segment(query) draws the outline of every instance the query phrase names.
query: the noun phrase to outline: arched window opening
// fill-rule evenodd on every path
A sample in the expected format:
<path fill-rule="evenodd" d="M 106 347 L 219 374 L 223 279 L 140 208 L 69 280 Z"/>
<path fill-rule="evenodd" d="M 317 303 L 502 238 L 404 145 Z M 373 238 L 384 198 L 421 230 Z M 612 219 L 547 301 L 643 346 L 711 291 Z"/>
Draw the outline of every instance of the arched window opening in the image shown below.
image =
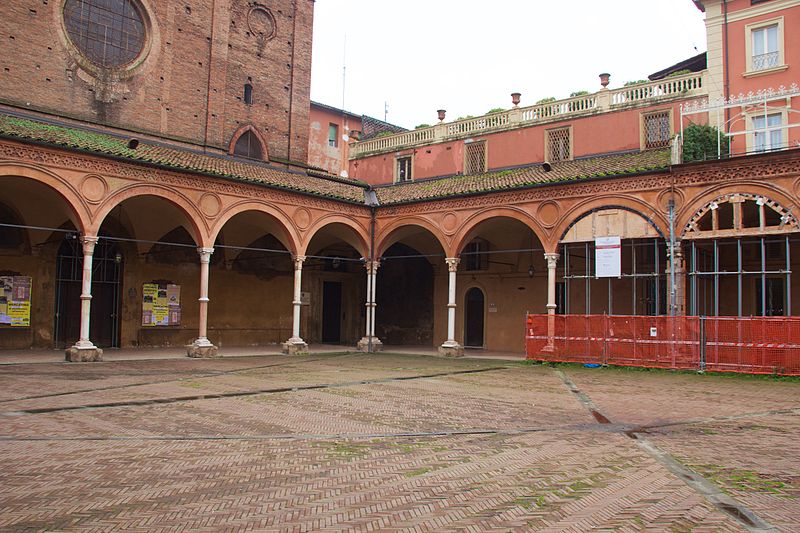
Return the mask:
<path fill-rule="evenodd" d="M 245 131 L 237 140 L 234 149 L 234 155 L 253 159 L 263 159 L 263 150 L 260 142 L 255 134 L 251 131 Z"/>
<path fill-rule="evenodd" d="M 251 82 L 250 84 L 250 80 L 248 77 L 248 82 L 244 86 L 244 103 L 248 105 L 252 105 L 253 101 L 253 86 Z"/>

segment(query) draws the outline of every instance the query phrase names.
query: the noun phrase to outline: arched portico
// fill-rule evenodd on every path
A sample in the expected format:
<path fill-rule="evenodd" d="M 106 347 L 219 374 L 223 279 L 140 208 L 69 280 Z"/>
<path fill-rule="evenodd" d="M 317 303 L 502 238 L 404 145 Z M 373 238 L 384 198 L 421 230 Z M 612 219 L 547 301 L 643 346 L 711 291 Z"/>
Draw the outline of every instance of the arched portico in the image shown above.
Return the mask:
<path fill-rule="evenodd" d="M 87 222 L 86 209 L 73 188 L 64 186 L 65 180 L 60 175 L 25 164 L 0 164 L 0 253 L 3 296 L 6 302 L 5 311 L 0 317 L 0 348 L 54 347 L 61 342 L 56 337 L 58 317 L 55 312 L 57 278 L 54 269 L 61 244 L 66 240 L 77 243 Z M 75 295 L 75 312 L 73 318 L 76 325 L 80 325 L 81 304 L 80 287 Z M 75 335 L 68 340 L 73 343 L 80 338 L 76 327 Z"/>
<path fill-rule="evenodd" d="M 225 213 L 219 225 L 215 226 L 214 260 L 211 270 L 211 293 L 218 296 L 209 311 L 210 330 L 219 342 L 229 345 L 245 345 L 276 344 L 289 338 L 293 323 L 293 282 L 296 244 L 291 227 L 287 227 L 283 215 L 276 209 L 265 210 L 263 205 L 255 203 L 243 203 Z"/>
<path fill-rule="evenodd" d="M 300 313 L 301 306 L 305 305 L 307 310 L 304 318 L 306 335 L 310 341 L 331 344 L 355 344 L 361 332 L 370 322 L 360 303 L 367 300 L 364 290 L 369 273 L 364 271 L 364 265 L 371 265 L 364 260 L 369 254 L 369 247 L 364 228 L 349 218 L 336 215 L 331 215 L 321 219 L 308 230 L 301 254 L 297 256 L 295 286 L 298 297 L 303 292 L 309 297 L 306 303 L 299 298 L 295 300 L 295 313 Z M 302 268 L 302 280 L 298 275 Z"/>
<path fill-rule="evenodd" d="M 379 251 L 380 269 L 376 279 L 375 311 L 376 321 L 375 332 L 382 342 L 392 345 L 415 345 L 429 347 L 435 345 L 441 315 L 438 311 L 447 302 L 434 290 L 441 284 L 445 255 L 440 238 L 419 219 L 407 219 L 405 224 L 395 224 L 388 233 L 384 233 L 376 247 Z"/>
<path fill-rule="evenodd" d="M 448 340 L 459 344 L 474 343 L 473 332 L 466 331 L 467 325 L 478 326 L 475 288 L 480 287 L 486 313 L 482 315 L 485 334 L 481 339 L 481 346 L 488 349 L 510 351 L 518 349 L 518 339 L 524 325 L 520 318 L 527 312 L 545 311 L 547 302 L 546 298 L 549 272 L 545 248 L 540 237 L 547 233 L 522 209 L 502 208 L 482 211 L 467 219 L 461 231 L 456 234 L 451 252 L 455 256 L 447 260 L 451 275 L 448 281 L 448 330 L 452 328 L 453 336 L 448 333 Z M 474 307 L 469 311 L 457 302 L 468 302 Z"/>
<path fill-rule="evenodd" d="M 643 212 L 630 206 L 628 201 L 591 207 L 573 218 L 568 224 L 562 225 L 553 291 L 555 295 L 555 309 L 557 313 L 588 314 L 618 314 L 651 315 L 666 314 L 668 305 L 668 253 L 666 235 L 655 221 L 658 217 L 653 211 Z"/>
<path fill-rule="evenodd" d="M 800 301 L 794 275 L 800 266 L 800 226 L 791 205 L 784 204 L 770 187 L 741 187 L 734 190 L 726 189 L 711 191 L 689 206 L 680 233 L 683 254 L 687 277 L 687 306 L 689 314 L 719 316 L 785 316 L 796 314 Z"/>

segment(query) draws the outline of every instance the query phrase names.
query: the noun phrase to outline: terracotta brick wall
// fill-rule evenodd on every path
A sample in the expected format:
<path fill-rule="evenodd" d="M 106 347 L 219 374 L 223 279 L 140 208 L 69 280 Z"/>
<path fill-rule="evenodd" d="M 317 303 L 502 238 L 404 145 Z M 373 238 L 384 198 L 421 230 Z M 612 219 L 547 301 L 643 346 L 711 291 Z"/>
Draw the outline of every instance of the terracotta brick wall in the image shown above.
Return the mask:
<path fill-rule="evenodd" d="M 273 0 L 268 6 L 274 18 L 274 27 L 262 10 L 254 13 L 255 3 L 242 0 L 197 0 L 189 3 L 170 0 L 138 0 L 149 18 L 148 40 L 151 44 L 150 52 L 133 66 L 101 75 L 77 52 L 65 33 L 62 18 L 64 0 L 21 0 L 5 4 L 0 22 L 0 100 L 6 104 L 198 144 L 205 143 L 227 151 L 233 134 L 244 124 L 253 124 L 268 140 L 269 157 L 305 162 L 307 158 L 313 0 Z M 253 104 L 243 103 L 244 85 L 249 77 L 253 86 Z M 269 39 L 261 35 L 272 27 L 275 34 Z"/>

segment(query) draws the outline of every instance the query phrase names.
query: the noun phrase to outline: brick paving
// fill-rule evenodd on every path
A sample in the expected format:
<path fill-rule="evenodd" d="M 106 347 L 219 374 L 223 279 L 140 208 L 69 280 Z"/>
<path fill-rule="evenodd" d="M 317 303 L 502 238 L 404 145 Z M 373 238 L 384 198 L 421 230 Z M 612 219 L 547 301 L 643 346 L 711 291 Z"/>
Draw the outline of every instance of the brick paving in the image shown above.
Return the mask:
<path fill-rule="evenodd" d="M 21 364 L 0 366 L 0 531 L 470 531 L 748 531 L 747 522 L 723 509 L 667 467 L 626 433 L 634 431 L 780 531 L 797 531 L 800 505 L 800 382 L 735 377 L 539 366 L 497 360 L 447 359 L 420 356 L 347 354 L 290 358 L 274 355 L 201 361 L 174 359 L 85 364 Z M 565 384 L 564 377 L 601 413 L 594 415 Z M 74 408 L 115 402 L 119 405 L 82 409 Z M 231 392 L 238 396 L 201 398 Z"/>

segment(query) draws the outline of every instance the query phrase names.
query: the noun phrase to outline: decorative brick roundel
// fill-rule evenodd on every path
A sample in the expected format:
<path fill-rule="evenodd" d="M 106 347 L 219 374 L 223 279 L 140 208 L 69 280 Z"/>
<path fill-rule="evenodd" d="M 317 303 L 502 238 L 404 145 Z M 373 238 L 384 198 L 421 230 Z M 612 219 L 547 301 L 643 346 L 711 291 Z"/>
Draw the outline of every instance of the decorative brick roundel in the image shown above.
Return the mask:
<path fill-rule="evenodd" d="M 275 36 L 276 28 L 276 22 L 274 16 L 270 10 L 262 6 L 257 6 L 252 8 L 248 14 L 247 20 L 250 33 L 260 40 L 270 40 Z"/>
<path fill-rule="evenodd" d="M 66 0 L 63 13 L 66 32 L 74 46 L 92 63 L 101 68 L 118 68 L 126 66 L 137 58 L 145 45 L 145 24 L 140 6 L 134 0 Z"/>

